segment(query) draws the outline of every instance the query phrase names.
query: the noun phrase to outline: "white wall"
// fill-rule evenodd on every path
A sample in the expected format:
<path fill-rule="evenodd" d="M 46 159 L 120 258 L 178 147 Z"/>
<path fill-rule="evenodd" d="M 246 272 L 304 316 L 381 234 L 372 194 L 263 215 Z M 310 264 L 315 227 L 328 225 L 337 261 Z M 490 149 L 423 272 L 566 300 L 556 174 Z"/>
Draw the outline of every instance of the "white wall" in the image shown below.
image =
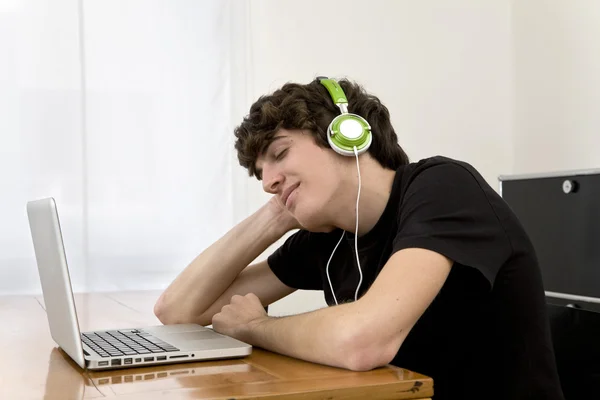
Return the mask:
<path fill-rule="evenodd" d="M 72 233 L 67 244 L 72 250 L 74 265 L 81 261 L 82 211 L 80 204 L 83 185 L 81 149 L 81 80 L 79 51 L 78 7 L 77 0 L 63 0 L 51 2 L 24 1 L 0 1 L 0 242 L 0 293 L 40 291 L 25 210 L 25 201 L 49 193 L 63 199 L 62 203 L 65 208 L 64 225 Z"/>
<path fill-rule="evenodd" d="M 453 2 L 397 0 L 351 1 L 315 0 L 301 1 L 253 0 L 250 4 L 251 61 L 252 79 L 248 84 L 254 101 L 260 95 L 274 90 L 287 81 L 308 82 L 318 75 L 338 77 L 346 76 L 364 85 L 367 90 L 377 95 L 388 107 L 401 144 L 413 160 L 440 154 L 471 162 L 495 189 L 498 175 L 511 172 L 513 161 L 512 110 L 513 80 L 510 16 L 510 3 L 506 1 L 457 0 Z M 322 294 L 300 293 L 272 307 L 274 313 L 296 311 L 323 306 Z M 268 199 L 257 182 L 248 184 L 248 202 L 242 206 L 249 210 L 258 207 Z"/>
<path fill-rule="evenodd" d="M 0 186 L 8 192 L 0 201 L 0 292 L 16 288 L 39 291 L 23 201 L 51 193 L 61 199 L 67 247 L 79 288 L 106 277 L 104 288 L 118 288 L 109 279 L 130 256 L 149 255 L 134 272 L 146 282 L 130 281 L 131 287 L 163 287 L 193 257 L 226 229 L 261 206 L 269 197 L 236 163 L 231 132 L 259 95 L 273 91 L 287 81 L 308 82 L 318 75 L 345 76 L 360 82 L 388 106 L 401 143 L 413 161 L 438 153 L 471 162 L 494 188 L 499 174 L 526 171 L 597 166 L 594 131 L 599 121 L 592 108 L 598 102 L 599 84 L 595 75 L 600 63 L 597 43 L 599 6 L 593 0 L 566 3 L 557 1 L 455 0 L 451 2 L 395 0 L 303 1 L 254 0 L 233 2 L 206 24 L 197 24 L 214 2 L 81 1 L 59 0 L 46 7 L 40 2 L 0 0 L 0 60 L 0 97 Z M 273 314 L 283 314 L 323 306 L 322 294 L 300 293 L 273 306 Z M 89 258 L 109 251 L 120 260 L 106 272 L 102 260 Z M 218 133 L 201 138 L 211 141 L 212 153 L 195 150 L 201 146 L 195 133 Z M 197 112 L 209 103 L 223 106 L 218 113 L 207 117 Z M 220 152 L 224 156 L 213 164 L 204 164 L 208 155 Z M 221 187 L 218 197 L 206 197 L 203 189 Z M 219 67 L 209 61 L 222 55 L 230 61 Z M 222 87 L 206 90 L 207 84 L 224 78 Z M 203 209 L 220 210 L 209 222 Z M 141 239 L 129 247 L 141 228 Z M 55 154 L 51 163 L 41 156 Z M 281 241 L 262 254 L 268 255 Z"/>
<path fill-rule="evenodd" d="M 194 0 L 160 1 L 134 0 L 84 1 L 85 120 L 86 190 L 86 212 L 88 271 L 87 288 L 99 290 L 147 289 L 164 287 L 201 251 L 219 238 L 233 222 L 230 152 L 232 154 L 230 32 L 232 20 L 230 2 L 216 0 L 199 2 Z"/>
<path fill-rule="evenodd" d="M 118 1 L 56 0 L 51 2 L 0 0 L 0 222 L 0 294 L 37 293 L 41 291 L 25 209 L 28 200 L 52 196 L 57 200 L 74 291 L 85 291 L 163 288 L 202 250 L 216 240 L 233 224 L 232 164 L 233 150 L 232 86 L 234 63 L 233 28 L 239 29 L 233 2 L 217 0 L 199 2 L 194 0 L 159 1 L 139 0 Z"/>
<path fill-rule="evenodd" d="M 515 84 L 514 173 L 524 173 L 596 168 L 600 168 L 600 40 L 600 2 L 593 0 L 563 1 L 556 0 L 530 0 L 526 1 L 513 1 L 513 43 L 515 51 Z"/>

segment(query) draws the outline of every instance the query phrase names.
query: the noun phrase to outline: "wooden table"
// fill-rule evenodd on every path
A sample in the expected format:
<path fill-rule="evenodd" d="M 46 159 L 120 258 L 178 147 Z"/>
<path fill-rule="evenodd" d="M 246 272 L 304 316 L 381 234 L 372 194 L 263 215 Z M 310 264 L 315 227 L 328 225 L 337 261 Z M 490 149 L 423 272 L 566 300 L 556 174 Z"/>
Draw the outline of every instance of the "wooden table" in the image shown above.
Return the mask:
<path fill-rule="evenodd" d="M 354 372 L 301 361 L 255 348 L 250 356 L 241 359 L 187 363 L 96 372 L 82 370 L 55 344 L 50 335 L 42 296 L 0 296 L 0 318 L 2 325 L 0 336 L 0 399 L 61 399 L 94 399 L 106 397 L 122 399 L 259 399 L 267 398 L 303 399 L 424 399 L 433 396 L 433 382 L 431 378 L 400 368 L 389 366 L 366 372 Z M 160 324 L 152 312 L 152 306 L 160 293 L 153 292 L 128 292 L 75 295 L 81 331 L 102 329 L 131 328 Z"/>

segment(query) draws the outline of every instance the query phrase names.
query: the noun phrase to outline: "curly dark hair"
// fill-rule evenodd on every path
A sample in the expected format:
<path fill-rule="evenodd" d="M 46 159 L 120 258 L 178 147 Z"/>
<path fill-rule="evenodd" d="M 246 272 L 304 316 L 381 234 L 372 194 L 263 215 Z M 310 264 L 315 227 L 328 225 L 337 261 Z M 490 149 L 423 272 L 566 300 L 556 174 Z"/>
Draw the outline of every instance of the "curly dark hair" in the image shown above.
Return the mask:
<path fill-rule="evenodd" d="M 255 166 L 257 158 L 265 152 L 277 132 L 282 128 L 289 130 L 299 129 L 309 131 L 313 136 L 316 144 L 322 147 L 329 147 L 327 136 L 327 126 L 340 112 L 327 90 L 317 78 L 308 84 L 287 83 L 272 94 L 262 96 L 250 107 L 250 112 L 234 132 L 237 139 L 235 145 L 240 165 L 247 169 L 251 177 L 253 175 L 260 179 Z M 371 155 L 382 167 L 394 170 L 409 163 L 409 158 L 398 143 L 398 139 L 390 120 L 389 111 L 376 96 L 367 93 L 363 87 L 346 79 L 337 81 L 345 92 L 348 102 L 348 111 L 361 116 L 368 121 L 372 129 L 373 141 L 368 151 Z"/>

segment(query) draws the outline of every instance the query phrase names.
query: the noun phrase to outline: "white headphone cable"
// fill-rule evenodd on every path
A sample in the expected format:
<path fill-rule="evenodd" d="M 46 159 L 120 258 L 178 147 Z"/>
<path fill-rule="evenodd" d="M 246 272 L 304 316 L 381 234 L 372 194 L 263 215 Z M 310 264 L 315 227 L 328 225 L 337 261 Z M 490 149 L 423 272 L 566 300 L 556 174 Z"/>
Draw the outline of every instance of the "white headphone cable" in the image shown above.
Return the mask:
<path fill-rule="evenodd" d="M 357 264 L 359 272 L 360 279 L 356 289 L 355 296 L 355 302 L 358 298 L 358 293 L 363 280 L 363 276 L 360 264 L 357 245 L 359 217 L 359 204 L 361 188 L 361 177 L 357 149 L 354 145 L 354 151 L 356 158 L 357 169 L 358 175 L 358 191 L 356 205 L 356 217 L 355 240 L 355 249 Z"/>
<path fill-rule="evenodd" d="M 327 264 L 326 268 L 326 272 L 331 291 L 334 300 L 336 305 L 338 305 L 338 302 L 334 292 L 329 274 L 329 265 L 332 258 L 337 248 L 341 242 L 344 237 L 345 231 L 343 231 L 341 236 L 330 257 Z"/>
<path fill-rule="evenodd" d="M 360 278 L 359 277 L 359 282 L 355 292 L 355 301 L 357 301 L 358 295 L 359 290 L 362 283 L 363 277 L 362 271 L 361 269 L 357 246 L 358 228 L 359 204 L 361 188 L 361 179 L 360 170 L 357 149 L 355 145 L 354 151 L 356 158 L 357 169 L 358 175 L 358 191 L 356 205 L 356 217 L 355 240 L 355 251 L 358 269 Z M 329 274 L 329 266 L 335 252 L 345 235 L 345 231 L 343 231 L 341 236 L 332 253 L 331 254 L 326 267 L 326 273 L 331 291 L 332 295 L 336 305 L 339 305 L 333 289 L 331 280 Z"/>

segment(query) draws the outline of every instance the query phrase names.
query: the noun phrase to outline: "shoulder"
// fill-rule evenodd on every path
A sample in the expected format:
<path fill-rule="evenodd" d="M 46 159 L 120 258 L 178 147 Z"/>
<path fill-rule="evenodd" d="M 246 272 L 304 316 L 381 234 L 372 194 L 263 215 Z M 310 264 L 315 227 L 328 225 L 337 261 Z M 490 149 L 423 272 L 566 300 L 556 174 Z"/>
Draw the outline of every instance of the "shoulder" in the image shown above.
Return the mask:
<path fill-rule="evenodd" d="M 457 178 L 465 180 L 470 180 L 474 183 L 479 182 L 482 178 L 478 171 L 470 164 L 466 162 L 442 156 L 435 156 L 412 163 L 402 168 L 403 179 L 408 187 L 415 179 L 419 179 L 420 181 L 427 180 L 434 182 L 448 178 Z"/>
<path fill-rule="evenodd" d="M 410 171 L 405 171 L 405 189 L 397 210 L 398 229 L 394 242 L 394 251 L 412 247 L 425 248 L 443 255 L 457 263 L 480 270 L 492 285 L 499 269 L 511 254 L 512 248 L 498 211 L 504 212 L 497 193 L 490 187 L 479 173 L 468 163 L 443 157 L 433 157 L 410 166 Z"/>
<path fill-rule="evenodd" d="M 493 190 L 477 170 L 469 163 L 441 156 L 436 156 L 402 167 L 398 177 L 400 206 L 409 201 L 423 202 L 442 201 L 464 201 L 468 203 L 479 200 L 484 200 L 493 195 Z"/>

